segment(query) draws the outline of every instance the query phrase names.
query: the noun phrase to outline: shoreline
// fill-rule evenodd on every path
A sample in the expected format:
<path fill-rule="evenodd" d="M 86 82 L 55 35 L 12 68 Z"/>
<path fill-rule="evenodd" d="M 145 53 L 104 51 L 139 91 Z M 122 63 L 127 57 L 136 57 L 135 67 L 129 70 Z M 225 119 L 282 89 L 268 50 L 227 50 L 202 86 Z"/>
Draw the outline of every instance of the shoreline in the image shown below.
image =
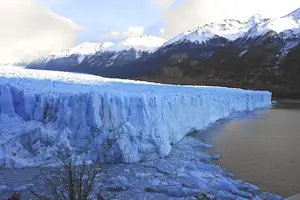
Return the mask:
<path fill-rule="evenodd" d="M 197 135 L 199 139 L 214 146 L 210 151 L 212 153 L 218 153 L 222 155 L 222 158 L 213 163 L 227 169 L 231 173 L 235 174 L 235 177 L 257 185 L 263 190 L 273 193 L 277 193 L 287 198 L 298 193 L 299 193 L 299 184 L 297 184 L 297 179 L 299 172 L 297 168 L 297 164 L 300 160 L 296 158 L 292 164 L 287 161 L 294 157 L 297 158 L 293 152 L 297 149 L 297 142 L 299 139 L 297 132 L 298 124 L 296 127 L 297 121 L 293 122 L 293 117 L 299 116 L 300 101 L 281 99 L 277 99 L 278 103 L 272 106 L 272 109 L 261 110 L 257 110 L 244 116 L 237 116 L 227 120 L 222 120 L 216 123 L 216 125 L 208 129 Z M 289 140 L 284 138 L 285 136 L 281 134 L 283 130 L 287 130 L 286 136 Z M 282 115 L 286 117 L 286 122 L 281 120 Z M 265 146 L 264 143 L 266 141 L 272 144 Z M 282 143 L 281 149 L 276 148 Z"/>
<path fill-rule="evenodd" d="M 206 152 L 213 146 L 204 143 L 193 137 L 187 136 L 175 145 L 168 157 L 140 163 L 132 164 L 117 164 L 107 165 L 100 174 L 100 180 L 102 185 L 97 186 L 97 192 L 101 192 L 105 199 L 120 199 L 124 198 L 137 199 L 145 198 L 152 199 L 195 199 L 196 194 L 205 194 L 211 199 L 215 198 L 224 199 L 229 198 L 270 199 L 278 200 L 283 198 L 282 197 L 264 192 L 259 190 L 257 186 L 243 181 L 234 179 L 234 175 L 230 174 L 224 169 L 212 162 L 220 156 Z M 41 187 L 43 183 L 41 174 L 37 173 L 33 173 L 32 177 L 28 177 L 27 181 L 22 180 L 22 184 L 6 185 L 0 182 L 0 196 L 5 196 L 15 190 L 20 191 L 24 191 L 23 198 L 28 199 L 30 194 L 26 190 L 27 186 L 34 185 Z M 5 176 L 10 177 L 15 177 L 22 178 L 22 171 L 31 170 L 40 170 L 40 168 L 28 168 L 26 169 L 6 169 L 11 172 Z M 0 169 L 0 180 L 5 180 L 3 177 L 3 169 Z M 119 191 L 115 192 L 119 188 L 124 188 Z"/>

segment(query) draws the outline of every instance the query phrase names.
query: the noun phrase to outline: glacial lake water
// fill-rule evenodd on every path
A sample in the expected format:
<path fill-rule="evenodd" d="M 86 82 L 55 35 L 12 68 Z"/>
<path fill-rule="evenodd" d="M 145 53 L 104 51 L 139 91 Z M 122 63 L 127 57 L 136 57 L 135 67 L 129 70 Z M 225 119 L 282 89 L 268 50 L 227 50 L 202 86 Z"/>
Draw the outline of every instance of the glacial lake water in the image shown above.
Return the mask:
<path fill-rule="evenodd" d="M 300 101 L 296 100 L 277 100 L 277 104 L 273 105 L 271 109 L 262 109 L 247 113 L 239 113 L 227 119 L 221 120 L 214 124 L 206 130 L 193 134 L 197 138 L 214 146 L 212 152 L 223 156 L 216 163 L 222 167 L 226 168 L 228 172 L 233 173 L 235 178 L 244 180 L 259 186 L 262 190 L 279 194 L 285 197 L 291 196 L 300 193 Z"/>

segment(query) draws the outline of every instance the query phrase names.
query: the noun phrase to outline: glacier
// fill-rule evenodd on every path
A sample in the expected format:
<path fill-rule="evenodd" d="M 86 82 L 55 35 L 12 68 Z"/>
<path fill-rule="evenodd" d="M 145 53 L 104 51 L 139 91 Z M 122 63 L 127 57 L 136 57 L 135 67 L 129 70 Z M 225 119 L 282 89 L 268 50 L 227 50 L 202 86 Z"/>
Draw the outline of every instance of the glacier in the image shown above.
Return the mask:
<path fill-rule="evenodd" d="M 88 155 L 92 162 L 113 163 L 134 163 L 167 156 L 170 152 L 173 144 L 178 143 L 184 136 L 190 132 L 203 129 L 210 124 L 235 112 L 252 110 L 271 105 L 271 93 L 267 91 L 253 91 L 229 88 L 204 86 L 181 86 L 150 83 L 138 81 L 113 79 L 83 74 L 25 69 L 6 66 L 0 68 L 0 166 L 9 167 L 24 167 L 29 166 L 52 165 L 71 156 Z"/>

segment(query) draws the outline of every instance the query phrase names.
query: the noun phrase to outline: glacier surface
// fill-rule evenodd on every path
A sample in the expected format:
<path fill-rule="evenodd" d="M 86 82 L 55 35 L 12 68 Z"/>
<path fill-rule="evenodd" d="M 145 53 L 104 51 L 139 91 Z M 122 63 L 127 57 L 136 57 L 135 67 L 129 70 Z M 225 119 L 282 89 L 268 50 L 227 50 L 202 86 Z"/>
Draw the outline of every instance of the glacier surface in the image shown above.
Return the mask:
<path fill-rule="evenodd" d="M 271 105 L 271 93 L 266 91 L 252 91 L 228 88 L 201 86 L 181 86 L 157 84 L 125 80 L 111 79 L 88 75 L 49 71 L 33 70 L 9 67 L 0 67 L 0 166 L 11 167 L 19 167 L 45 165 L 51 165 L 57 163 L 59 159 L 64 159 L 75 155 L 79 156 L 88 153 L 90 160 L 108 163 L 122 162 L 131 163 L 153 159 L 166 156 L 170 153 L 172 144 L 178 143 L 188 132 L 202 129 L 219 119 L 229 116 L 232 112 L 243 111 L 249 111 L 254 109 Z"/>

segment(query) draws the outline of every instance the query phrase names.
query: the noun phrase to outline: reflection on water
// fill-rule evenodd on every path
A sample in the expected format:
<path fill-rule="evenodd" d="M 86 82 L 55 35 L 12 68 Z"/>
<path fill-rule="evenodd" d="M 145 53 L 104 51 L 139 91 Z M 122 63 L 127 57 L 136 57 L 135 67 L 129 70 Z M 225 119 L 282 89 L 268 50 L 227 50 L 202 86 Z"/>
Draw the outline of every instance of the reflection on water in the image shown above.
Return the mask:
<path fill-rule="evenodd" d="M 220 121 L 216 124 L 204 131 L 194 134 L 194 136 L 205 142 L 213 144 L 214 146 L 213 152 L 221 155 L 223 157 L 217 163 L 221 166 L 228 169 L 228 171 L 236 175 L 235 178 L 242 179 L 258 185 L 263 190 L 274 193 L 277 193 L 283 196 L 290 196 L 300 192 L 300 101 L 290 100 L 278 100 L 278 104 L 274 105 L 272 109 L 258 110 L 254 112 L 234 116 L 230 119 Z"/>

